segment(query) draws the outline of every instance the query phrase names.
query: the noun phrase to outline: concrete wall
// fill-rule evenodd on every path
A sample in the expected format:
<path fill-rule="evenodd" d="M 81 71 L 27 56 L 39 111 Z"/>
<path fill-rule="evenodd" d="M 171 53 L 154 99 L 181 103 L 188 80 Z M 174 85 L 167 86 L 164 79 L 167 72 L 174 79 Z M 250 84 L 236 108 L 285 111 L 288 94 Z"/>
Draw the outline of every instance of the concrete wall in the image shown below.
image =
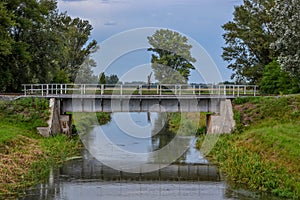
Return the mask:
<path fill-rule="evenodd" d="M 208 119 L 207 120 L 207 133 L 214 133 L 218 134 L 225 133 L 230 133 L 234 130 L 236 123 L 235 125 L 235 121 L 233 117 L 233 112 L 231 100 L 224 100 L 220 102 L 220 114 L 218 115 L 210 115 Z"/>
<path fill-rule="evenodd" d="M 48 121 L 47 122 L 48 126 L 46 127 L 38 127 L 37 130 L 42 136 L 47 137 L 62 133 L 69 135 L 71 135 L 72 131 L 72 120 L 71 115 L 61 115 L 60 112 L 60 100 L 58 100 L 54 98 L 50 98 L 49 101 L 49 112 L 50 112 Z"/>
<path fill-rule="evenodd" d="M 73 98 L 69 98 L 61 99 L 61 113 L 70 112 L 149 112 L 147 111 L 156 112 L 205 112 L 220 113 L 220 101 L 223 99 L 215 98 L 203 98 L 199 99 L 195 98 L 165 98 L 161 97 L 143 98 L 127 98 Z"/>

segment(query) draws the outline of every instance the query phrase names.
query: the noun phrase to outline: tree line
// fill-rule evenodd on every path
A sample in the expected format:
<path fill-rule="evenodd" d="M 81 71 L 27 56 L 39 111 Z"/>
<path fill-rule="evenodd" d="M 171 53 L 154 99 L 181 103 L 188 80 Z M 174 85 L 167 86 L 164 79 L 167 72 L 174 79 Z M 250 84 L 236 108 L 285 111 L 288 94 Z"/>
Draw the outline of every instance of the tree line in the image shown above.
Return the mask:
<path fill-rule="evenodd" d="M 262 92 L 279 94 L 280 93 L 296 93 L 300 91 L 300 22 L 299 18 L 300 14 L 300 0 L 244 0 L 242 5 L 236 6 L 233 14 L 235 18 L 222 26 L 225 31 L 224 37 L 226 44 L 223 48 L 222 58 L 229 63 L 228 68 L 234 71 L 232 77 L 237 83 L 249 83 L 259 85 Z"/>
<path fill-rule="evenodd" d="M 4 92 L 21 91 L 22 83 L 65 83 L 74 82 L 80 65 L 84 63 L 90 67 L 95 66 L 95 62 L 89 58 L 89 55 L 97 50 L 97 41 L 88 39 L 91 33 L 92 27 L 87 20 L 83 20 L 79 18 L 72 18 L 66 13 L 60 13 L 57 8 L 57 2 L 54 0 L 2 0 L 0 3 L 0 92 Z M 87 67 L 85 70 L 92 74 L 91 70 Z"/>

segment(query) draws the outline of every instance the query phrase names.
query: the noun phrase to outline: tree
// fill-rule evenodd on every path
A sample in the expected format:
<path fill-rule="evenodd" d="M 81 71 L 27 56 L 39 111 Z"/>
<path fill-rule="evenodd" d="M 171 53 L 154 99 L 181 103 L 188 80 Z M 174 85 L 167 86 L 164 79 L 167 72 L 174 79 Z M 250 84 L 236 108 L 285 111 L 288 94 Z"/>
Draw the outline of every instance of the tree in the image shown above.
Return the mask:
<path fill-rule="evenodd" d="M 92 70 L 93 69 L 91 68 L 96 66 L 96 63 L 89 55 L 83 62 L 80 66 L 76 71 L 76 77 L 75 82 L 81 84 L 93 84 L 97 83 L 97 76 L 94 75 Z"/>
<path fill-rule="evenodd" d="M 270 44 L 275 41 L 271 26 L 273 19 L 269 12 L 274 6 L 274 0 L 244 0 L 243 5 L 235 7 L 234 15 L 234 19 L 221 27 L 225 30 L 224 38 L 227 45 L 223 49 L 223 53 L 222 55 L 223 59 L 229 63 L 228 68 L 234 71 L 231 79 L 236 79 L 236 82 L 246 81 L 257 85 L 263 76 L 264 67 L 271 62 L 277 56 L 270 47 Z"/>
<path fill-rule="evenodd" d="M 281 67 L 277 61 L 272 61 L 271 63 L 266 66 L 264 70 L 263 77 L 260 83 L 260 88 L 261 92 L 268 94 L 280 94 L 280 93 L 284 94 L 288 94 L 295 93 L 299 92 L 298 81 L 296 78 L 292 78 L 289 74 L 281 69 Z"/>
<path fill-rule="evenodd" d="M 151 60 L 152 66 L 154 73 L 156 79 L 161 83 L 187 83 L 190 72 L 193 69 L 195 69 L 192 63 L 196 62 L 196 59 L 191 56 L 191 51 L 192 46 L 188 44 L 188 40 L 187 37 L 181 35 L 177 32 L 172 31 L 167 29 L 160 29 L 155 32 L 151 37 L 148 37 L 148 42 L 152 47 L 147 50 L 153 52 Z"/>
<path fill-rule="evenodd" d="M 14 44 L 14 40 L 13 39 L 9 33 L 9 31 L 15 24 L 14 16 L 12 12 L 11 12 L 6 9 L 6 5 L 4 2 L 0 2 L 0 92 L 8 90 L 7 89 L 8 84 L 12 82 L 13 81 L 13 77 L 11 75 L 11 70 L 7 64 L 6 63 L 7 57 L 12 54 Z"/>
<path fill-rule="evenodd" d="M 278 39 L 271 45 L 279 54 L 278 60 L 284 70 L 288 72 L 291 76 L 296 77 L 300 77 L 300 49 L 299 51 L 300 43 L 300 0 L 276 0 L 276 4 L 272 12 L 274 19 L 273 27 L 274 31 L 274 36 Z"/>
<path fill-rule="evenodd" d="M 93 40 L 89 42 L 89 36 L 92 28 L 88 21 L 77 18 L 73 19 L 65 14 L 58 13 L 56 0 L 10 0 L 10 1 L 0 1 L 0 92 L 6 92 L 21 91 L 23 83 L 45 83 L 61 81 L 65 82 L 74 81 L 78 70 L 83 62 L 87 59 L 89 55 L 97 49 L 97 43 Z"/>
<path fill-rule="evenodd" d="M 60 61 L 62 69 L 63 69 L 69 74 L 71 82 L 74 82 L 79 68 L 81 64 L 85 61 L 90 54 L 96 52 L 98 48 L 97 43 L 94 39 L 91 42 L 87 43 L 89 41 L 89 37 L 91 33 L 92 27 L 87 20 L 83 20 L 79 18 L 73 19 L 65 13 L 59 16 L 61 24 L 60 31 L 62 31 L 62 36 L 63 38 L 65 51 L 63 53 Z"/>
<path fill-rule="evenodd" d="M 99 83 L 99 85 L 104 84 L 106 84 L 106 78 L 104 72 L 102 72 L 101 74 L 100 72 L 99 79 L 98 85 Z"/>
<path fill-rule="evenodd" d="M 119 81 L 119 79 L 117 75 L 113 74 L 109 76 L 106 76 L 106 84 L 117 84 Z"/>

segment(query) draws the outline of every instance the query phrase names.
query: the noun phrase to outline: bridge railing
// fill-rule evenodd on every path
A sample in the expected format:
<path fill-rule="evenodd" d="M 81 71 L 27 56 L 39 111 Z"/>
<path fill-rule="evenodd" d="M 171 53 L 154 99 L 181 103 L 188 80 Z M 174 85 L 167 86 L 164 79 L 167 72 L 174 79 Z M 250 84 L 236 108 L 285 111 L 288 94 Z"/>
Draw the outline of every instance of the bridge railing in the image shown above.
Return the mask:
<path fill-rule="evenodd" d="M 145 84 L 101 84 L 103 85 L 95 84 L 23 84 L 24 96 L 46 96 L 74 94 L 81 95 L 138 95 L 204 95 L 227 96 L 237 97 L 240 96 L 254 96 L 259 95 L 258 87 L 254 85 L 230 85 L 208 84 L 189 85 L 167 84 L 163 84 L 157 85 L 151 84 L 150 86 Z"/>

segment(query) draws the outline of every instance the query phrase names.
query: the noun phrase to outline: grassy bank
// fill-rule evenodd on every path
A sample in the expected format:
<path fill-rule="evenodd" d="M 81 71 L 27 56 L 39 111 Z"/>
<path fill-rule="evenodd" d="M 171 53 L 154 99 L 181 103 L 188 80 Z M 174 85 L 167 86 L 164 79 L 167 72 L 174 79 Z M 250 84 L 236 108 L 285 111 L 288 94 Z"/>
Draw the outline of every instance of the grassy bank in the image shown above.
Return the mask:
<path fill-rule="evenodd" d="M 76 155 L 80 152 L 81 146 L 81 142 L 76 138 L 70 139 L 63 135 L 58 135 L 54 137 L 44 138 L 37 134 L 36 127 L 41 126 L 47 126 L 46 121 L 49 115 L 48 108 L 48 101 L 44 99 L 22 99 L 15 101 L 0 101 L 0 198 L 14 198 L 27 188 L 33 185 L 47 177 L 51 167 L 60 166 L 68 157 Z"/>
<path fill-rule="evenodd" d="M 225 173 L 226 178 L 235 185 L 239 187 L 244 187 L 251 190 L 269 192 L 277 196 L 282 197 L 296 199 L 300 198 L 300 95 L 295 96 L 281 97 L 262 97 L 237 99 L 233 102 L 235 117 L 237 124 L 237 129 L 235 133 L 230 135 L 222 135 L 213 150 L 209 156 L 220 165 L 221 170 Z M 201 139 L 198 144 L 201 145 Z"/>

